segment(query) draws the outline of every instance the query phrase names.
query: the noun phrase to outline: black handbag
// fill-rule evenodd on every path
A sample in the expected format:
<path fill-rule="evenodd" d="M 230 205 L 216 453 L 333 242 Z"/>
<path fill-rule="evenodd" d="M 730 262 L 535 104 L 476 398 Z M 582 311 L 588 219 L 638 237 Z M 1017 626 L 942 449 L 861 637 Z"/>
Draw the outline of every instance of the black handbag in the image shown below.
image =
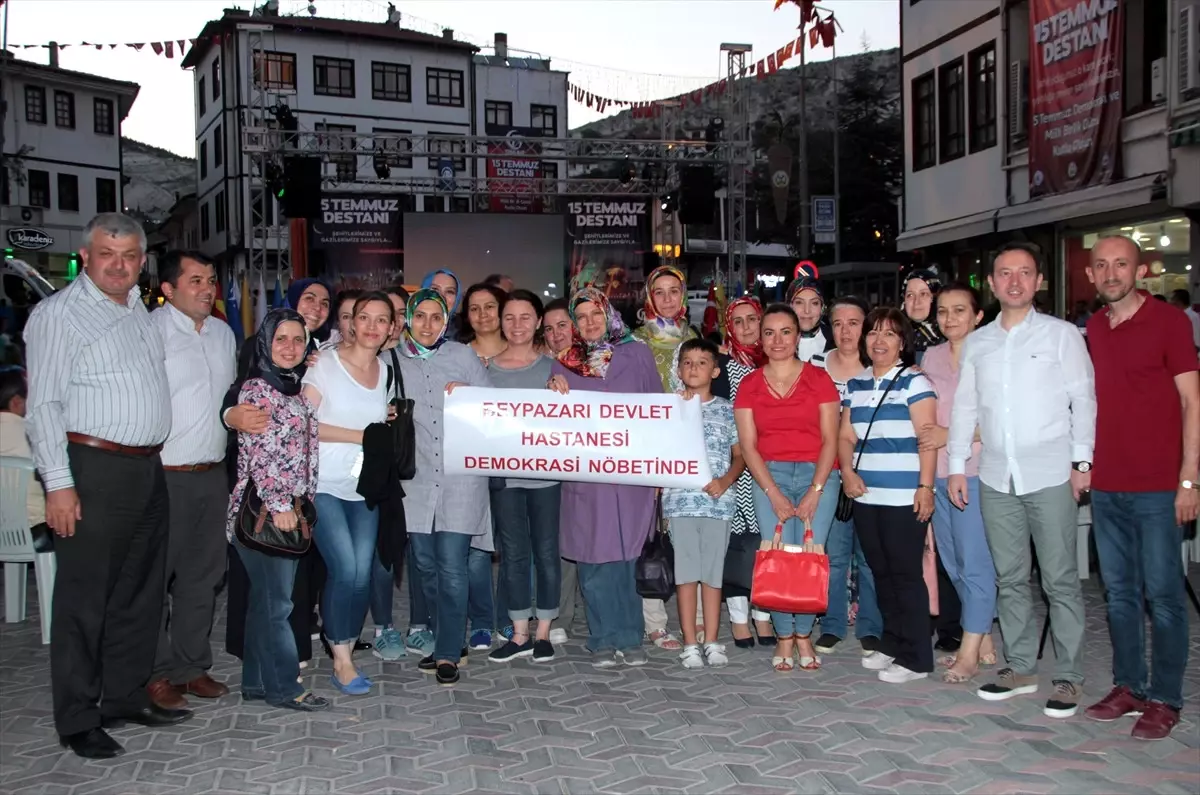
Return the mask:
<path fill-rule="evenodd" d="M 396 409 L 396 417 L 388 422 L 393 432 L 393 446 L 398 476 L 401 481 L 413 479 L 416 471 L 414 413 L 414 401 L 407 398 L 397 355 L 393 348 L 390 352 L 393 367 L 389 370 L 389 380 L 394 379 L 396 392 L 390 403 Z M 391 391 L 392 386 L 389 382 L 387 391 Z"/>
<path fill-rule="evenodd" d="M 762 537 L 760 533 L 747 531 L 742 533 L 730 535 L 723 570 L 723 585 L 751 590 L 753 579 L 753 573 L 757 552 L 761 546 Z"/>
<path fill-rule="evenodd" d="M 875 408 L 863 437 L 859 451 L 854 464 L 853 471 L 857 472 L 859 464 L 876 417 L 888 394 L 893 386 L 908 367 L 906 364 L 899 370 L 894 378 L 889 383 Z M 843 489 L 839 489 L 837 505 L 835 511 L 835 520 L 842 522 L 848 522 L 853 517 L 854 500 L 846 495 Z"/>
<path fill-rule="evenodd" d="M 271 512 L 265 508 L 254 480 L 250 478 L 245 489 L 235 522 L 235 535 L 240 544 L 251 550 L 275 557 L 299 557 L 308 552 L 312 544 L 312 530 L 318 520 L 314 502 L 306 496 L 294 497 L 294 509 L 298 519 L 298 527 L 292 531 L 281 530 L 275 525 Z M 309 458 L 311 425 L 306 424 L 305 431 L 304 459 L 306 467 Z"/>
<path fill-rule="evenodd" d="M 647 539 L 635 565 L 636 591 L 642 598 L 649 599 L 668 600 L 675 592 L 674 561 L 674 551 L 668 534 L 656 523 L 656 527 Z"/>

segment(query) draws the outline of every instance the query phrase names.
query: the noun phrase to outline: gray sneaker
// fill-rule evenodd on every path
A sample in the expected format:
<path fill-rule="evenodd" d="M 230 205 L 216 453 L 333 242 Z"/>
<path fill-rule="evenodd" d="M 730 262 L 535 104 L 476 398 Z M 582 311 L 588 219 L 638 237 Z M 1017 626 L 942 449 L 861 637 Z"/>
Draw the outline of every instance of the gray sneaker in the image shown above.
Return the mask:
<path fill-rule="evenodd" d="M 390 627 L 383 630 L 379 636 L 375 637 L 373 645 L 373 655 L 385 661 L 397 661 L 407 656 L 404 641 L 399 631 Z"/>
<path fill-rule="evenodd" d="M 620 663 L 616 652 L 612 649 L 594 652 L 593 651 L 591 660 L 592 666 L 599 669 L 614 668 Z"/>
<path fill-rule="evenodd" d="M 435 638 L 433 633 L 427 629 L 421 629 L 417 630 L 410 630 L 405 642 L 405 644 L 408 650 L 423 657 L 428 656 L 432 654 L 435 646 Z"/>
<path fill-rule="evenodd" d="M 625 664 L 634 667 L 646 665 L 649 661 L 647 653 L 640 646 L 632 648 L 618 651 L 617 653 Z"/>

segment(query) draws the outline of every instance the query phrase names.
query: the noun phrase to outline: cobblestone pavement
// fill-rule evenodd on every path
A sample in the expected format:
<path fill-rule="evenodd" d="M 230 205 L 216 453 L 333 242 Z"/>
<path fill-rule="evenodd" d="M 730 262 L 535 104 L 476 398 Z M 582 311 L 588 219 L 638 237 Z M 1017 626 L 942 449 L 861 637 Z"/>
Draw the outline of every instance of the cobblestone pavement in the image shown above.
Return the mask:
<path fill-rule="evenodd" d="M 151 795 L 159 793 L 521 793 L 968 793 L 1200 793 L 1200 620 L 1191 612 L 1191 659 L 1185 687 L 1185 721 L 1166 742 L 1144 743 L 1129 738 L 1132 720 L 1104 725 L 1079 717 L 1059 721 L 1041 715 L 1049 677 L 1043 675 L 1043 694 L 1002 703 L 984 703 L 965 688 L 928 680 L 905 686 L 884 685 L 861 667 L 854 642 L 827 657 L 821 672 L 780 675 L 771 671 L 769 650 L 730 650 L 730 666 L 685 672 L 670 653 L 654 650 L 645 668 L 592 669 L 578 627 L 553 663 L 493 664 L 474 651 L 459 686 L 446 690 L 415 669 L 416 657 L 389 664 L 363 653 L 362 668 L 377 684 L 367 697 L 341 696 L 328 687 L 329 664 L 323 661 L 305 676 L 335 708 L 312 716 L 241 703 L 235 694 L 210 703 L 194 699 L 195 719 L 164 731 L 132 727 L 113 732 L 128 754 L 115 760 L 88 762 L 58 748 L 52 721 L 47 647 L 41 646 L 32 586 L 30 616 L 24 623 L 0 626 L 0 793 Z M 1100 593 L 1093 580 L 1085 584 L 1089 621 L 1086 652 L 1087 702 L 1108 689 L 1110 652 Z M 238 690 L 239 662 L 222 651 L 212 673 Z M 1049 673 L 1053 653 L 1048 646 L 1042 670 Z M 397 593 L 397 617 L 406 612 Z"/>

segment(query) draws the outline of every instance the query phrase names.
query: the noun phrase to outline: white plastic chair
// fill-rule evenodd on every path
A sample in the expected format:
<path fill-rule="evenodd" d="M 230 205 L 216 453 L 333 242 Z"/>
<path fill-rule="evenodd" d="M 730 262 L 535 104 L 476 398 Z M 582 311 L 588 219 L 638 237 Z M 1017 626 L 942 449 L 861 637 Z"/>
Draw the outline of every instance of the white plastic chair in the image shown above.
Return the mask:
<path fill-rule="evenodd" d="M 28 487 L 34 472 L 33 462 L 28 459 L 15 457 L 0 457 L 0 560 L 4 565 L 6 623 L 15 623 L 26 619 L 27 563 L 34 563 L 40 613 L 43 644 L 50 644 L 52 598 L 57 561 L 53 552 L 37 553 L 34 548 L 27 512 Z"/>

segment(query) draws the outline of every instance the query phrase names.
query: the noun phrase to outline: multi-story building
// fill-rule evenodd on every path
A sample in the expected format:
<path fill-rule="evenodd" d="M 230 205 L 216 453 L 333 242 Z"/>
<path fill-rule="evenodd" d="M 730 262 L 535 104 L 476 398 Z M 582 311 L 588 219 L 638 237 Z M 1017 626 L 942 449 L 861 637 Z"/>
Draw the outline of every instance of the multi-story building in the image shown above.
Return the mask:
<path fill-rule="evenodd" d="M 8 255 L 27 262 L 56 283 L 74 277 L 79 262 L 76 254 L 82 246 L 82 229 L 97 212 L 121 210 L 123 181 L 120 128 L 140 90 L 137 84 L 59 68 L 57 47 L 50 45 L 48 65 L 15 59 L 8 53 L 0 53 L 0 89 L 3 99 L 3 148 L 5 168 L 0 170 L 0 235 Z"/>
<path fill-rule="evenodd" d="M 924 262 L 985 289 L 992 254 L 1004 241 L 1021 238 L 1037 243 L 1047 254 L 1045 307 L 1065 315 L 1096 296 L 1084 273 L 1089 250 L 1099 236 L 1113 233 L 1137 236 L 1149 272 L 1142 286 L 1156 294 L 1189 287 L 1196 298 L 1200 264 L 1200 0 L 1094 0 L 1057 6 L 1047 0 L 901 0 L 901 46 L 906 160 L 899 249 L 920 252 Z"/>

